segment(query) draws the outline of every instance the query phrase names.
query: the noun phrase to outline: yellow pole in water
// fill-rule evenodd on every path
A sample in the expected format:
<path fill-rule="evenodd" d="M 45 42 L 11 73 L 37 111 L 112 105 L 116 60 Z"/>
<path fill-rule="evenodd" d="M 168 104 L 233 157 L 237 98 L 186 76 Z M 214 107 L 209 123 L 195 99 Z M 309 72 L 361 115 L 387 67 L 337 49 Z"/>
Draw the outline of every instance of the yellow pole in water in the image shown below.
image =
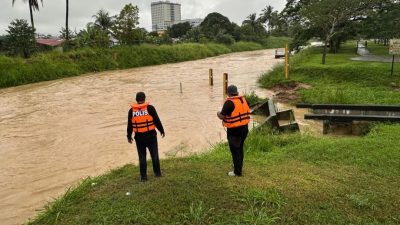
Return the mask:
<path fill-rule="evenodd" d="M 212 86 L 213 86 L 213 69 L 209 69 L 209 85 Z"/>
<path fill-rule="evenodd" d="M 228 80 L 228 73 L 224 73 L 223 76 L 223 93 L 225 97 L 227 94 Z"/>
<path fill-rule="evenodd" d="M 288 44 L 286 44 L 285 49 L 285 79 L 289 79 L 289 49 Z"/>

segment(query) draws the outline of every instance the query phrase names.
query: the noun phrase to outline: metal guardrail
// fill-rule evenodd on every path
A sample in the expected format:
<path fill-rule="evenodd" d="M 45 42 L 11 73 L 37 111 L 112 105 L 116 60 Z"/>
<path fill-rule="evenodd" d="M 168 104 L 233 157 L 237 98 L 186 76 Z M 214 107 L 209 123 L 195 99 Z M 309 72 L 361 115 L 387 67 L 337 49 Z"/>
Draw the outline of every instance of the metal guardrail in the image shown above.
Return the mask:
<path fill-rule="evenodd" d="M 357 105 L 335 104 L 297 104 L 296 107 L 299 108 L 309 108 L 313 110 L 312 114 L 307 114 L 303 117 L 306 119 L 322 120 L 326 120 L 336 122 L 366 121 L 396 122 L 400 122 L 400 106 L 394 105 Z"/>
<path fill-rule="evenodd" d="M 382 111 L 399 111 L 400 113 L 400 106 L 394 105 L 371 105 L 351 104 L 314 104 L 300 103 L 296 105 L 296 108 L 300 108 L 321 109 L 332 109 L 353 110 L 363 110 Z"/>

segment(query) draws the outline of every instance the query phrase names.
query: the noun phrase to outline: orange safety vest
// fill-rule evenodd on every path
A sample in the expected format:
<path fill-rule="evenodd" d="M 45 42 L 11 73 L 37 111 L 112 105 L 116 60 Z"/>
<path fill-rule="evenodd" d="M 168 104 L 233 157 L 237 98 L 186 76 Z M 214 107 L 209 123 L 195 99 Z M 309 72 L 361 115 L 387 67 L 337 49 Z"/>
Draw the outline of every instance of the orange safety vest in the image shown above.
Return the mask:
<path fill-rule="evenodd" d="M 149 104 L 150 103 L 146 103 L 142 104 L 133 104 L 131 105 L 132 109 L 132 118 L 133 132 L 138 133 L 142 133 L 147 132 L 153 130 L 155 130 L 155 126 L 153 121 L 153 117 L 149 114 L 147 108 Z"/>
<path fill-rule="evenodd" d="M 233 97 L 229 97 L 228 96 L 227 101 L 229 100 L 233 102 L 234 104 L 234 110 L 231 114 L 230 116 L 226 116 L 223 120 L 223 125 L 228 128 L 233 128 L 241 126 L 246 125 L 250 122 L 250 109 L 247 103 L 247 102 L 243 96 L 235 96 Z"/>

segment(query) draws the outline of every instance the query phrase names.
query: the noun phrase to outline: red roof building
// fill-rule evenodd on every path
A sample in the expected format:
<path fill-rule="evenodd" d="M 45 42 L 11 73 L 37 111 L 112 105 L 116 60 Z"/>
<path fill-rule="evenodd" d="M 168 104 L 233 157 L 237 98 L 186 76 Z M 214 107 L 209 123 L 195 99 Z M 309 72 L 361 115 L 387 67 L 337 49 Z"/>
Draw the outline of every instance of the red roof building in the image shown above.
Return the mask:
<path fill-rule="evenodd" d="M 48 46 L 55 47 L 59 46 L 65 42 L 65 40 L 63 39 L 54 38 L 52 39 L 36 39 L 36 41 L 39 45 L 40 44 Z"/>

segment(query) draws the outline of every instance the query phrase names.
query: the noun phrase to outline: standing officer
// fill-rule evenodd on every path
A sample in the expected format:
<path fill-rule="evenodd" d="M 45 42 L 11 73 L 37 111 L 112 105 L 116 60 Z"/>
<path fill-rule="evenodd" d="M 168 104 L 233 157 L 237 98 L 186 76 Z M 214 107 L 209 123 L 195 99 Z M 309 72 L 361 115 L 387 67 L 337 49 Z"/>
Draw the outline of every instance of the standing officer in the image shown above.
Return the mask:
<path fill-rule="evenodd" d="M 147 181 L 147 171 L 146 152 L 146 148 L 148 148 L 151 156 L 153 167 L 153 171 L 156 177 L 161 177 L 160 165 L 158 152 L 157 133 L 155 129 L 156 127 L 161 134 L 164 139 L 165 133 L 162 125 L 160 120 L 154 107 L 148 103 L 145 103 L 145 99 L 146 97 L 144 92 L 138 92 L 136 95 L 136 104 L 132 104 L 128 114 L 127 136 L 129 144 L 132 144 L 132 132 L 136 133 L 134 137 L 136 144 L 139 158 L 140 168 L 141 181 L 143 182 Z"/>
<path fill-rule="evenodd" d="M 227 137 L 233 161 L 234 171 L 227 172 L 229 176 L 242 176 L 242 172 L 244 153 L 243 146 L 248 133 L 248 124 L 250 121 L 250 109 L 246 100 L 244 96 L 238 96 L 237 86 L 231 85 L 227 88 L 228 97 L 226 100 L 221 111 L 217 113 L 218 118 L 223 121 L 223 126 L 227 128 Z"/>

